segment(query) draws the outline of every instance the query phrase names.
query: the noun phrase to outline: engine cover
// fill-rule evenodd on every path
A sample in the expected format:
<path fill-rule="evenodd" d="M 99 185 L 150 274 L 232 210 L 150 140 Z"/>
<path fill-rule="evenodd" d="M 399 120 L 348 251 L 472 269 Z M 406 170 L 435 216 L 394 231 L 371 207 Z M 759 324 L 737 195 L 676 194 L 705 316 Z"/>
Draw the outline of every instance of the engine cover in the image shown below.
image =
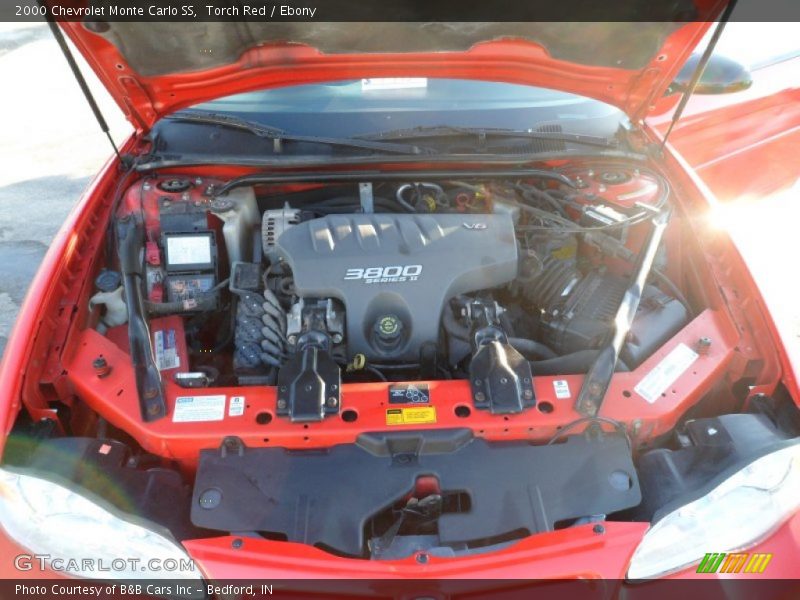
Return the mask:
<path fill-rule="evenodd" d="M 518 272 L 518 255 L 512 216 L 500 214 L 444 214 L 438 215 L 350 214 L 329 216 L 303 222 L 286 230 L 278 239 L 272 255 L 284 260 L 292 267 L 296 293 L 305 298 L 337 298 L 345 305 L 348 355 L 363 353 L 369 358 L 418 361 L 420 348 L 427 342 L 437 343 L 441 313 L 445 302 L 456 295 L 500 286 L 513 280 Z"/>

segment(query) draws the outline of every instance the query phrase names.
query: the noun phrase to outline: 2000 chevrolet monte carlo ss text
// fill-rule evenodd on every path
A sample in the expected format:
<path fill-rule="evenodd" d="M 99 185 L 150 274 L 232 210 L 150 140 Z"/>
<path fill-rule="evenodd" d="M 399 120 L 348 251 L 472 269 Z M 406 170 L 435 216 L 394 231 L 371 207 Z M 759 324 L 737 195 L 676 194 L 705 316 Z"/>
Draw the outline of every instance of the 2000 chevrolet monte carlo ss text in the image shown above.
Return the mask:
<path fill-rule="evenodd" d="M 796 576 L 800 496 L 800 395 L 782 341 L 736 248 L 725 233 L 708 229 L 702 217 L 714 201 L 703 184 L 645 119 L 714 23 L 182 23 L 82 21 L 53 25 L 80 50 L 136 129 L 94 180 L 49 251 L 6 349 L 0 380 L 3 450 L 0 471 L 0 519 L 4 557 L 25 552 L 68 560 L 89 557 L 187 566 L 165 574 L 124 568 L 115 577 L 167 576 L 214 580 L 261 578 L 601 578 L 631 580 L 675 576 L 717 577 L 734 570 L 697 568 L 710 555 L 770 554 L 765 574 Z"/>

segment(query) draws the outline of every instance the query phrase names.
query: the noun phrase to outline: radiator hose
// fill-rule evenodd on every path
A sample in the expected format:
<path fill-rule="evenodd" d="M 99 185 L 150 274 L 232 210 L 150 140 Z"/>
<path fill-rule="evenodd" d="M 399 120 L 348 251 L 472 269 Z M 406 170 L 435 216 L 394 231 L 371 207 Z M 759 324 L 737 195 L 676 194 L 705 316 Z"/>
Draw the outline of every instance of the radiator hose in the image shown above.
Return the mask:
<path fill-rule="evenodd" d="M 534 361 L 530 362 L 532 371 L 534 376 L 580 374 L 585 374 L 594 362 L 597 356 L 600 351 L 595 349 L 587 349 L 549 359 Z M 622 361 L 617 359 L 616 368 L 616 372 L 628 372 L 630 368 Z"/>

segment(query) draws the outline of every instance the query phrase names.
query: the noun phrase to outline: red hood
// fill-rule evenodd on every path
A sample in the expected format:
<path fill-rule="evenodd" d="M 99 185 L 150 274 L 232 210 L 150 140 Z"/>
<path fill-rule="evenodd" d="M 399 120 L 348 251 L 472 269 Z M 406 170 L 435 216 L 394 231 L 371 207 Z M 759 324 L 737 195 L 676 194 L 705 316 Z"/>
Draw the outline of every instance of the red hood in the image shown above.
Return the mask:
<path fill-rule="evenodd" d="M 267 23 L 64 22 L 60 24 L 137 129 L 146 132 L 159 118 L 179 109 L 222 96 L 272 87 L 371 77 L 440 77 L 490 80 L 547 87 L 591 97 L 621 108 L 635 121 L 642 119 L 661 95 L 710 26 L 710 22 L 669 23 Z M 694 0 L 705 5 L 704 14 L 717 14 L 728 0 Z"/>

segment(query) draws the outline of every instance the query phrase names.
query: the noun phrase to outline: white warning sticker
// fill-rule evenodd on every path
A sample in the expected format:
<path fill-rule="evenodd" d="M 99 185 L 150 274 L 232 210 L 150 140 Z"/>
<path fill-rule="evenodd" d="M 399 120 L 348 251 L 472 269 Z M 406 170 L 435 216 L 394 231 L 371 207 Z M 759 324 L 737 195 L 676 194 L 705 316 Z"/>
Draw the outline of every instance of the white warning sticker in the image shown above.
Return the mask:
<path fill-rule="evenodd" d="M 175 331 L 174 329 L 169 329 L 165 330 L 158 330 L 153 333 L 153 346 L 156 365 L 159 370 L 163 370 L 172 369 L 180 367 L 180 358 L 178 354 Z"/>
<path fill-rule="evenodd" d="M 176 398 L 175 408 L 173 414 L 173 422 L 192 422 L 215 421 L 223 420 L 225 413 L 226 395 L 214 395 L 212 396 L 196 396 L 180 397 Z"/>
<path fill-rule="evenodd" d="M 649 403 L 653 404 L 669 386 L 675 382 L 691 365 L 700 356 L 686 345 L 682 343 L 679 344 L 650 371 L 634 388 L 635 392 L 645 399 Z"/>
<path fill-rule="evenodd" d="M 568 381 L 564 380 L 554 380 L 553 383 L 556 399 L 563 399 L 570 398 L 571 394 L 569 386 Z"/>
<path fill-rule="evenodd" d="M 245 397 L 241 396 L 232 396 L 230 399 L 228 413 L 229 417 L 241 416 L 244 414 L 245 402 Z"/>
<path fill-rule="evenodd" d="M 186 265 L 207 264 L 212 262 L 212 254 L 210 237 L 207 235 L 182 235 L 180 236 L 172 236 L 166 238 L 168 259 L 171 266 Z"/>

